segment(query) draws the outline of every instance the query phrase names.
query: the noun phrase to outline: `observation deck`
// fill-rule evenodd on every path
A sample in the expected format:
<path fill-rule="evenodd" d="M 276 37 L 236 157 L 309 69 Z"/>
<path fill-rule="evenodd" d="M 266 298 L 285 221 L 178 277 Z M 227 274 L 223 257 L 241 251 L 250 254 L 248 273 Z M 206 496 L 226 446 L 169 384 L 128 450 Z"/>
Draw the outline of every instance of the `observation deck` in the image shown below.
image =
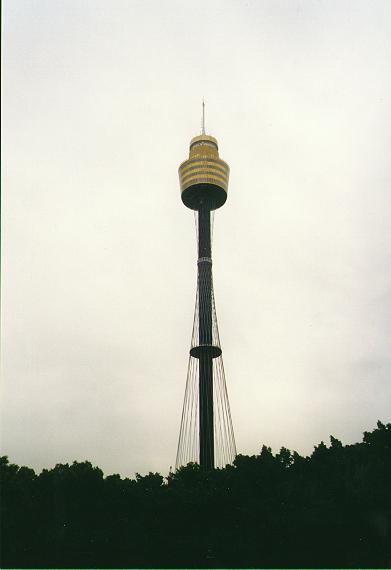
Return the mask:
<path fill-rule="evenodd" d="M 209 135 L 203 134 L 193 138 L 190 143 L 189 159 L 181 163 L 179 170 L 180 185 L 182 201 L 189 209 L 198 210 L 202 204 L 207 205 L 211 211 L 220 208 L 225 202 L 227 198 L 227 194 L 229 178 L 229 168 L 228 164 L 219 158 L 218 145 L 217 140 Z"/>

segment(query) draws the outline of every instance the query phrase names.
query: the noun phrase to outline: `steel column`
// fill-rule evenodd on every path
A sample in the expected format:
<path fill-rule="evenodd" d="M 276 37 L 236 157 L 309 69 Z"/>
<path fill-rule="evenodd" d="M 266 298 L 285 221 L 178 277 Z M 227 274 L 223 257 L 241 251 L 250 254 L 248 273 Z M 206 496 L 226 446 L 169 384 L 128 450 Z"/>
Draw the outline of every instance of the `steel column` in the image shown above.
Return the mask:
<path fill-rule="evenodd" d="M 199 431 L 200 453 L 200 466 L 204 469 L 214 469 L 214 463 L 213 386 L 213 364 L 212 351 L 206 347 L 212 347 L 212 279 L 210 209 L 207 204 L 201 204 L 198 213 L 198 280 L 199 302 L 199 345 L 205 347 L 201 352 L 199 360 Z"/>

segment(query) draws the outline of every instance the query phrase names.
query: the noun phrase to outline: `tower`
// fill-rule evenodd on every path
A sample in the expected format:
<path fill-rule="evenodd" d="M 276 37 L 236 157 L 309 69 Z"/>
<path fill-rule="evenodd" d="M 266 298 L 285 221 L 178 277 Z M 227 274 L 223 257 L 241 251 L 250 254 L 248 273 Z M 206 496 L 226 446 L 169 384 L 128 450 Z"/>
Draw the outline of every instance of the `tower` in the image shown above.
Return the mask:
<path fill-rule="evenodd" d="M 179 166 L 179 175 L 182 203 L 195 212 L 198 246 L 196 303 L 185 393 L 176 461 L 176 468 L 189 462 L 197 462 L 203 470 L 221 467 L 232 462 L 236 454 L 235 442 L 228 398 L 214 300 L 212 272 L 212 235 L 214 211 L 226 203 L 229 175 L 229 165 L 219 158 L 218 144 L 216 138 L 205 134 L 205 113 L 203 105 L 202 134 L 193 138 L 190 143 L 189 158 Z"/>

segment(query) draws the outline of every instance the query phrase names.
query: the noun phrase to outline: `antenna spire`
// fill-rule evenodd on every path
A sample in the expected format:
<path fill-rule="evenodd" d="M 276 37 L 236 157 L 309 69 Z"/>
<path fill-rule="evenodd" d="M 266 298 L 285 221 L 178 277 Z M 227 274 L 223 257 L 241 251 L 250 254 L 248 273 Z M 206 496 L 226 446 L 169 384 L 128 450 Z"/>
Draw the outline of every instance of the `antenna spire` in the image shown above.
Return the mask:
<path fill-rule="evenodd" d="M 205 102 L 203 97 L 202 104 L 202 130 L 201 134 L 204 135 L 205 135 Z"/>

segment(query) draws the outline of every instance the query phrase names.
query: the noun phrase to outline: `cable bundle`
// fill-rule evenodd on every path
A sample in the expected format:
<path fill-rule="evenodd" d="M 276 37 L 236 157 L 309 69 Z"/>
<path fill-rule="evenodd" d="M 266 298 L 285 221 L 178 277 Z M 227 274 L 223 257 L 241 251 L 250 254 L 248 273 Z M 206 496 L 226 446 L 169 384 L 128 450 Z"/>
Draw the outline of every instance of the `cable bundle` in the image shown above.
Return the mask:
<path fill-rule="evenodd" d="M 205 279 L 199 269 L 193 328 L 184 400 L 176 462 L 176 469 L 190 462 L 200 463 L 200 366 L 207 366 L 211 368 L 212 389 L 205 392 L 209 399 L 209 394 L 213 394 L 213 407 L 208 400 L 204 406 L 204 422 L 213 421 L 213 441 L 207 442 L 212 447 L 214 456 L 214 467 L 224 467 L 233 461 L 236 455 L 236 449 L 231 415 L 226 384 L 217 320 L 211 271 L 211 258 L 199 258 L 198 263 L 210 263 Z M 198 212 L 195 211 L 197 236 L 198 239 Z M 207 355 L 203 360 L 199 354 L 202 349 Z"/>

